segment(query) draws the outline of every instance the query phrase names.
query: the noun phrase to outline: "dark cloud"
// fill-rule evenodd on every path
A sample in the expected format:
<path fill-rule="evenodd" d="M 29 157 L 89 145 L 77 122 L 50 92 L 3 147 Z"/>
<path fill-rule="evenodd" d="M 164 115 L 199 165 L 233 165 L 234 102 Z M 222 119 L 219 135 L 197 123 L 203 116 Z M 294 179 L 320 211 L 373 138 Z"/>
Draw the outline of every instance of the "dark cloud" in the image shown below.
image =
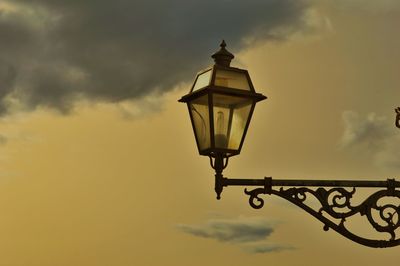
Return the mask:
<path fill-rule="evenodd" d="M 263 218 L 249 217 L 241 217 L 233 219 L 212 219 L 201 225 L 178 225 L 178 229 L 186 233 L 199 237 L 214 239 L 222 242 L 239 245 L 244 250 L 251 253 L 258 253 L 275 252 L 290 249 L 292 248 L 273 243 L 269 243 L 265 241 L 274 231 L 274 225 L 268 220 Z"/>
<path fill-rule="evenodd" d="M 11 65 L 0 61 L 0 99 L 2 99 L 11 92 L 14 86 L 16 78 L 16 72 L 15 68 Z M 0 113 L 4 113 L 6 111 L 6 107 L 4 103 L 5 102 L 0 102 Z"/>
<path fill-rule="evenodd" d="M 206 223 L 207 224 L 195 226 L 189 225 L 179 225 L 179 229 L 185 232 L 196 236 L 208 238 L 212 238 L 224 242 L 250 242 L 255 241 L 262 240 L 269 236 L 274 230 L 270 223 L 264 220 L 256 219 L 231 219 L 229 220 L 211 220 Z"/>
<path fill-rule="evenodd" d="M 227 39 L 230 49 L 234 52 L 249 44 L 259 40 L 282 40 L 292 33 L 303 30 L 307 27 L 304 15 L 308 6 L 306 0 L 260 0 L 240 1 L 218 0 L 192 1 L 188 0 L 158 1 L 137 1 L 117 0 L 113 1 L 91 0 L 80 1 L 60 0 L 4 0 L 0 6 L 0 106 L 3 113 L 16 103 L 25 108 L 34 109 L 39 106 L 46 106 L 67 112 L 76 100 L 82 98 L 98 101 L 117 102 L 129 99 L 136 99 L 154 92 L 162 93 L 171 89 L 179 82 L 189 80 L 202 67 L 210 63 L 209 54 L 214 51 L 222 38 Z"/>

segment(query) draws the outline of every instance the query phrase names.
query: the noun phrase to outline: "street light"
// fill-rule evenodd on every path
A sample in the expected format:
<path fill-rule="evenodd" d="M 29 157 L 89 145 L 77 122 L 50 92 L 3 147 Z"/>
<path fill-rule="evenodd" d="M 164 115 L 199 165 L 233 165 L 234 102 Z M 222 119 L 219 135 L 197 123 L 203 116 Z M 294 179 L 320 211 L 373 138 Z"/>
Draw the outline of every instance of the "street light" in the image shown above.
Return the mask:
<path fill-rule="evenodd" d="M 191 89 L 189 94 L 182 97 L 179 101 L 187 103 L 198 148 L 200 154 L 216 158 L 221 156 L 226 158 L 239 154 L 245 137 L 256 102 L 266 99 L 262 94 L 256 93 L 247 70 L 230 67 L 230 61 L 235 57 L 225 49 L 226 45 L 224 41 L 220 45 L 221 49 L 212 56 L 215 61 L 215 65 L 199 72 Z"/>
<path fill-rule="evenodd" d="M 235 56 L 227 51 L 225 41 L 221 41 L 220 50 L 212 55 L 215 61 L 214 65 L 198 73 L 193 85 L 189 93 L 178 101 L 187 103 L 197 145 L 200 155 L 210 156 L 211 164 L 216 171 L 216 181 L 221 180 L 223 170 L 226 166 L 229 157 L 236 155 L 240 153 L 256 102 L 266 99 L 264 95 L 255 92 L 254 88 L 247 70 L 231 67 L 230 62 Z M 219 181 L 216 185 L 217 198 L 220 199 L 220 195 L 222 191 L 222 185 Z"/>
<path fill-rule="evenodd" d="M 377 248 L 392 247 L 400 245 L 400 239 L 396 234 L 400 229 L 400 190 L 395 189 L 400 187 L 400 182 L 393 179 L 382 181 L 358 180 L 310 180 L 288 179 L 273 179 L 269 176 L 262 179 L 235 179 L 224 177 L 222 173 L 228 163 L 229 157 L 239 154 L 246 134 L 255 105 L 259 101 L 266 99 L 264 95 L 255 92 L 247 70 L 231 67 L 230 63 L 234 56 L 225 49 L 226 45 L 224 41 L 220 44 L 220 50 L 211 56 L 216 63 L 211 67 L 199 72 L 189 93 L 178 101 L 187 103 L 199 153 L 209 157 L 211 165 L 215 171 L 215 191 L 219 200 L 224 187 L 233 186 L 254 186 L 258 188 L 250 190 L 245 189 L 245 194 L 249 195 L 249 203 L 253 208 L 258 209 L 263 207 L 264 201 L 259 195 L 276 195 L 287 200 L 301 208 L 322 222 L 324 231 L 332 229 L 347 238 L 362 245 Z M 389 234 L 385 239 L 373 239 L 357 235 L 349 230 L 346 221 L 358 215 L 365 217 L 369 224 L 376 232 Z M 362 202 L 358 204 L 353 204 L 352 200 L 357 188 L 384 188 L 373 193 Z M 311 195 L 320 205 L 319 210 L 309 206 L 307 199 Z M 395 125 L 400 128 L 400 108 L 395 108 L 396 114 Z"/>

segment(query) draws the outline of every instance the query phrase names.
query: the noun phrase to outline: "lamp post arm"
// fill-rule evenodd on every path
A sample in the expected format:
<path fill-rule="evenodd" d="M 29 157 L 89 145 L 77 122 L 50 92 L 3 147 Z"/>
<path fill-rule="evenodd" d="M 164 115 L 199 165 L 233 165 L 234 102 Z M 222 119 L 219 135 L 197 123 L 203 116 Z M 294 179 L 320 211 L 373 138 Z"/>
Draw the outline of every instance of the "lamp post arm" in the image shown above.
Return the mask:
<path fill-rule="evenodd" d="M 400 245 L 400 238 L 396 236 L 396 231 L 400 230 L 400 190 L 395 189 L 400 187 L 400 182 L 393 179 L 388 179 L 384 181 L 358 180 L 312 180 L 290 179 L 272 179 L 270 176 L 263 179 L 233 179 L 224 177 L 220 174 L 216 176 L 216 188 L 219 187 L 219 195 L 222 191 L 222 187 L 234 186 L 257 187 L 250 190 L 245 189 L 245 194 L 249 195 L 249 204 L 256 209 L 261 209 L 264 205 L 264 199 L 259 195 L 276 195 L 292 203 L 306 211 L 324 224 L 323 229 L 326 231 L 332 229 L 347 238 L 362 245 L 377 248 L 383 248 L 396 246 Z M 346 222 L 352 218 L 360 215 L 366 218 L 367 225 L 372 226 L 377 233 L 384 233 L 389 235 L 383 239 L 372 239 L 360 236 L 350 231 L 347 226 Z M 359 204 L 353 204 L 352 199 L 358 188 L 374 188 L 378 189 Z M 320 207 L 316 208 L 310 206 L 310 198 L 319 203 Z"/>
<path fill-rule="evenodd" d="M 278 186 L 285 187 L 283 186 L 300 187 L 360 187 L 370 188 L 375 187 L 384 187 L 389 188 L 396 187 L 400 187 L 400 181 L 396 181 L 393 179 L 389 179 L 385 181 L 358 180 L 316 180 L 312 179 L 308 180 L 294 179 L 272 179 L 271 177 L 267 177 L 263 179 L 239 179 L 223 178 L 222 180 L 223 186 L 262 186 L 266 185 L 273 186 Z"/>

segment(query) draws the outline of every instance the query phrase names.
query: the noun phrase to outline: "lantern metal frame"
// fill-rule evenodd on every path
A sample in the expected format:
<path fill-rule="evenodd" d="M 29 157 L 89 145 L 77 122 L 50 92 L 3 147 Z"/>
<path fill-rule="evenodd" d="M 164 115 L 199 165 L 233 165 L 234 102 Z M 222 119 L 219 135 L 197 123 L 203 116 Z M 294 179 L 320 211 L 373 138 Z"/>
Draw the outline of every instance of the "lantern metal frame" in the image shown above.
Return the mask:
<path fill-rule="evenodd" d="M 196 137 L 196 142 L 198 149 L 200 155 L 210 156 L 215 158 L 222 154 L 225 157 L 231 157 L 240 154 L 241 149 L 248 130 L 249 124 L 255 108 L 256 103 L 268 98 L 260 93 L 256 93 L 251 79 L 247 70 L 229 66 L 231 60 L 225 60 L 222 65 L 218 60 L 218 51 L 216 54 L 216 64 L 199 72 L 198 73 L 192 86 L 189 94 L 183 96 L 179 101 L 187 104 L 194 133 Z M 219 95 L 230 96 L 244 99 L 251 100 L 251 106 L 240 143 L 237 149 L 225 149 L 216 147 L 214 134 L 215 130 L 214 119 L 214 102 L 213 95 Z M 210 128 L 210 148 L 204 150 L 200 149 L 200 145 L 198 141 L 198 137 L 196 131 L 193 116 L 190 110 L 190 102 L 201 97 L 205 96 L 206 94 L 208 98 L 208 115 L 207 119 L 209 120 Z M 249 90 L 245 90 L 237 88 L 233 88 L 216 85 L 216 75 L 219 70 L 239 73 L 244 75 L 249 86 Z M 194 89 L 200 76 L 209 71 L 212 71 L 208 85 L 197 90 Z M 221 45 L 221 49 L 225 49 L 226 45 L 224 41 Z"/>
<path fill-rule="evenodd" d="M 233 186 L 257 187 L 249 191 L 246 187 L 244 191 L 249 197 L 249 205 L 257 210 L 264 206 L 264 199 L 259 195 L 276 195 L 296 205 L 323 223 L 324 231 L 331 229 L 354 242 L 371 248 L 386 248 L 400 245 L 400 238 L 397 233 L 400 229 L 400 204 L 395 202 L 400 200 L 400 182 L 392 179 L 374 181 L 370 180 L 333 180 L 275 179 L 268 177 L 261 179 L 236 179 L 224 177 L 222 172 L 228 165 L 229 157 L 240 153 L 256 102 L 267 98 L 261 94 L 256 93 L 246 70 L 238 70 L 246 72 L 252 90 L 246 94 L 241 90 L 214 86 L 210 86 L 194 91 L 195 82 L 192 87 L 190 93 L 182 97 L 179 101 L 187 103 L 200 96 L 209 94 L 209 120 L 213 119 L 212 110 L 212 93 L 220 93 L 229 95 L 249 97 L 255 100 L 252 107 L 240 145 L 239 150 L 235 154 L 227 155 L 225 150 L 215 150 L 211 152 L 200 152 L 200 154 L 209 156 L 211 165 L 215 172 L 215 191 L 219 200 L 224 187 Z M 390 236 L 382 239 L 376 239 L 354 233 L 347 225 L 347 221 L 357 216 L 365 217 L 370 226 L 377 232 L 386 234 Z M 223 68 L 236 69 L 229 66 L 231 60 L 234 56 L 225 49 L 225 41 L 221 45 L 221 50 L 213 55 L 216 65 L 198 74 L 196 80 L 201 74 L 216 68 Z M 357 190 L 364 188 L 381 189 L 373 192 L 363 202 L 354 204 L 352 200 Z M 395 125 L 400 129 L 400 107 L 395 109 L 396 114 Z M 313 198 L 320 206 L 316 208 L 310 205 L 309 198 Z M 191 116 L 192 127 L 196 135 L 194 123 Z M 216 70 L 211 78 L 214 79 L 210 84 L 214 83 Z M 213 137 L 213 128 L 209 135 Z"/>

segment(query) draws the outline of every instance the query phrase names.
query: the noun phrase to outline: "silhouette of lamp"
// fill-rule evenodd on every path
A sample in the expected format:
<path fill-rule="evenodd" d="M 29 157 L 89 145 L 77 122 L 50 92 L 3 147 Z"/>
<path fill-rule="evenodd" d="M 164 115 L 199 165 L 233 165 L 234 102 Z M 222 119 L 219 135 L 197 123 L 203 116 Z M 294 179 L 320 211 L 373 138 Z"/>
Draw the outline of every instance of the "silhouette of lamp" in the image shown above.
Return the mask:
<path fill-rule="evenodd" d="M 256 93 L 247 70 L 231 67 L 230 63 L 235 56 L 227 51 L 224 40 L 220 46 L 220 50 L 213 54 L 214 65 L 198 73 L 189 93 L 183 96 L 179 101 L 187 104 L 198 150 L 201 155 L 208 156 L 212 167 L 215 171 L 215 191 L 219 200 L 224 187 L 235 186 L 258 187 L 251 190 L 245 189 L 245 194 L 249 195 L 249 203 L 253 208 L 258 209 L 263 207 L 265 201 L 259 195 L 276 195 L 298 206 L 322 222 L 324 230 L 332 229 L 347 238 L 362 245 L 375 248 L 392 247 L 400 245 L 400 238 L 395 235 L 400 229 L 400 189 L 400 182 L 392 179 L 374 181 L 370 180 L 335 180 L 273 179 L 269 176 L 262 179 L 236 179 L 224 177 L 222 173 L 228 163 L 229 158 L 240 153 L 256 103 L 265 99 L 264 95 Z M 355 216 L 363 216 L 376 232 L 387 234 L 390 238 L 374 239 L 357 235 L 349 230 L 346 221 Z M 352 198 L 358 188 L 384 188 L 373 193 L 360 203 L 353 205 Z M 310 206 L 307 197 L 312 197 L 322 206 L 318 209 Z M 396 108 L 396 126 L 400 128 L 400 108 Z"/>
<path fill-rule="evenodd" d="M 221 49 L 211 56 L 215 59 L 215 64 L 211 67 L 199 72 L 193 84 L 189 94 L 182 97 L 179 101 L 187 103 L 199 153 L 206 156 L 217 157 L 230 157 L 239 154 L 247 131 L 256 102 L 266 99 L 262 94 L 256 93 L 247 70 L 231 67 L 230 63 L 234 56 L 225 49 L 226 45 L 224 41 L 220 45 Z"/>

